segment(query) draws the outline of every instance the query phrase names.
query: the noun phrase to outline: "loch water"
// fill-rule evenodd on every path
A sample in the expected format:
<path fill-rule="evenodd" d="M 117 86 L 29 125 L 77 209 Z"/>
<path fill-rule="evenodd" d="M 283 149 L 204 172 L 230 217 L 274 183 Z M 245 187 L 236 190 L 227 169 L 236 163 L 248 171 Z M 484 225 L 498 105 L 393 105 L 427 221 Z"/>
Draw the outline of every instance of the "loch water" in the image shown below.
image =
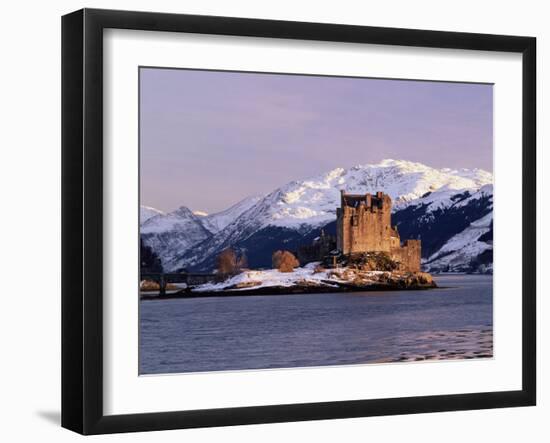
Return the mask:
<path fill-rule="evenodd" d="M 430 290 L 310 294 L 302 295 L 222 297 L 163 300 L 144 300 L 140 302 L 140 342 L 139 346 L 140 374 L 155 374 L 254 369 L 303 367 L 391 362 L 492 357 L 493 309 L 492 275 L 441 275 L 434 277 L 440 288 Z"/>

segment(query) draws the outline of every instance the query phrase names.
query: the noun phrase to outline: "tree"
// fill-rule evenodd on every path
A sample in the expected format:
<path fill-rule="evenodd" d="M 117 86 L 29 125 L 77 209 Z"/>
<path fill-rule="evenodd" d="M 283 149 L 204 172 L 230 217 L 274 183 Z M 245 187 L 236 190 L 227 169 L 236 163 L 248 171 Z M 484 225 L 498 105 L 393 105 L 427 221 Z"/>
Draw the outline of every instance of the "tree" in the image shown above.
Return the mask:
<path fill-rule="evenodd" d="M 293 272 L 294 268 L 299 266 L 299 262 L 296 258 L 291 252 L 284 250 L 279 250 L 274 252 L 272 256 L 272 260 L 273 268 L 277 269 L 281 272 Z"/>
<path fill-rule="evenodd" d="M 233 249 L 228 248 L 222 251 L 217 258 L 217 268 L 219 273 L 226 274 L 231 274 L 237 272 L 238 268 L 238 262 L 236 254 Z"/>
<path fill-rule="evenodd" d="M 161 261 L 157 254 L 154 252 L 150 246 L 145 245 L 142 239 L 140 239 L 140 268 L 142 273 L 162 273 L 163 269 Z"/>
<path fill-rule="evenodd" d="M 240 256 L 237 261 L 237 267 L 240 272 L 243 269 L 248 267 L 248 263 L 246 253 L 243 251 L 242 251 Z"/>

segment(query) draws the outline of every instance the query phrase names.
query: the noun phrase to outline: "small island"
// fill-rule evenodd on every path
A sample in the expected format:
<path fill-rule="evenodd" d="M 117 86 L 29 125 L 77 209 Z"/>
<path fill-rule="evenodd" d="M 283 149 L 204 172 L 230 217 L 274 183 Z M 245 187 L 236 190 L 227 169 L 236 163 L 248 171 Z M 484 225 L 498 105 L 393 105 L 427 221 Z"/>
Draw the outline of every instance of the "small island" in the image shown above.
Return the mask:
<path fill-rule="evenodd" d="M 494 289 L 493 281 L 494 219 L 493 159 L 494 85 L 268 73 L 151 68 L 140 68 L 140 170 L 139 245 L 138 282 L 139 375 L 154 375 L 328 367 L 436 360 L 463 360 L 493 357 Z"/>
<path fill-rule="evenodd" d="M 149 299 L 191 297 L 300 294 L 332 292 L 414 290 L 435 288 L 436 284 L 429 273 L 421 272 L 421 240 L 409 239 L 402 244 L 397 228 L 391 225 L 392 200 L 389 196 L 381 192 L 374 194 L 348 194 L 341 190 L 341 206 L 336 210 L 336 238 L 322 232 L 310 245 L 304 245 L 294 252 L 282 250 L 275 251 L 272 257 L 273 269 L 246 269 L 246 259 L 231 249 L 224 250 L 217 259 L 217 272 L 209 274 L 176 273 L 172 274 L 142 274 L 142 288 L 147 287 L 157 290 L 159 294 L 143 293 L 140 298 Z"/>

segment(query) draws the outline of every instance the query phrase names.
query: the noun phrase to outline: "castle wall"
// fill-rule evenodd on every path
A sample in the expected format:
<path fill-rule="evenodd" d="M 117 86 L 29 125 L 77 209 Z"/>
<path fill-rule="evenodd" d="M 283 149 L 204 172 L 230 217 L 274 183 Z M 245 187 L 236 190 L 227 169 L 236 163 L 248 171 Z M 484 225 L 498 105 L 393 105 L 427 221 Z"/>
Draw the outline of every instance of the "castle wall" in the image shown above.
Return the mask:
<path fill-rule="evenodd" d="M 351 207 L 343 204 L 337 213 L 338 248 L 342 253 L 346 254 L 370 251 L 378 251 L 389 252 L 396 244 L 399 245 L 399 236 L 391 226 L 391 200 L 387 194 L 373 200 L 367 193 L 366 199 L 357 204 L 357 207 Z"/>
<path fill-rule="evenodd" d="M 408 240 L 401 247 L 399 234 L 391 225 L 391 211 L 392 205 L 391 198 L 387 195 L 379 192 L 374 196 L 369 194 L 361 195 L 347 195 L 342 191 L 341 202 L 341 207 L 337 209 L 337 248 L 344 255 L 367 252 L 387 252 L 393 260 L 399 263 L 400 270 L 416 272 L 420 271 L 420 261 L 421 245 L 420 240 Z"/>
<path fill-rule="evenodd" d="M 348 241 L 346 237 L 347 233 L 344 227 L 343 212 L 343 208 L 337 208 L 336 212 L 337 214 L 337 221 L 336 226 L 337 240 L 336 242 L 338 250 L 343 252 L 345 249 Z"/>
<path fill-rule="evenodd" d="M 420 240 L 407 240 L 403 246 L 394 248 L 390 252 L 390 256 L 392 260 L 399 263 L 399 270 L 414 272 L 420 272 L 421 258 L 421 244 Z"/>

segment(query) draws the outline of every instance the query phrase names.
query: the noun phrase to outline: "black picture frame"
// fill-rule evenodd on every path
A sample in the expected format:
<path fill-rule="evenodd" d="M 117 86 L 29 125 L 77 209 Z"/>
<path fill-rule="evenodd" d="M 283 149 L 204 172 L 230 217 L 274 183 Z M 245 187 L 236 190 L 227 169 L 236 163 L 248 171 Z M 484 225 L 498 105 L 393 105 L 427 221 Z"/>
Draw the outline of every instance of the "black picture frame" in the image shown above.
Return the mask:
<path fill-rule="evenodd" d="M 526 37 L 371 27 L 207 16 L 83 9 L 64 16 L 62 20 L 62 426 L 83 434 L 93 434 L 249 424 L 493 408 L 536 405 L 536 397 L 536 38 Z M 103 88 L 103 30 L 108 28 L 326 41 L 509 52 L 522 54 L 523 75 L 522 120 L 523 227 L 522 286 L 522 389 L 516 391 L 492 392 L 298 404 L 289 404 L 106 416 L 103 412 L 102 272 L 103 260 L 103 162 Z"/>

